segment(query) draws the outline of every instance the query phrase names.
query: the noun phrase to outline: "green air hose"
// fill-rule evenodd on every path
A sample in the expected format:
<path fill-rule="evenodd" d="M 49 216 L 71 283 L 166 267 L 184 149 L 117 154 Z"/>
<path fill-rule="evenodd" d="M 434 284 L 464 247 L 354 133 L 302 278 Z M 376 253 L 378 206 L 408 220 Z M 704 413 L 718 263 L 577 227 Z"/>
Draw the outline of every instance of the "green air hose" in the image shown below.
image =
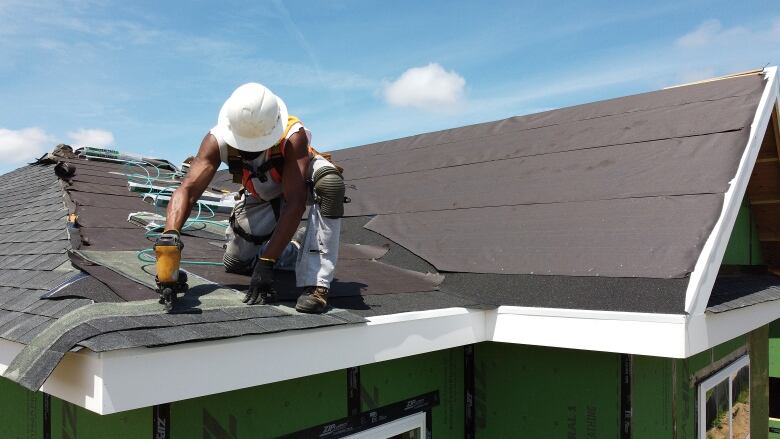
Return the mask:
<path fill-rule="evenodd" d="M 160 181 L 165 180 L 169 181 L 176 177 L 181 177 L 185 174 L 178 171 L 171 173 L 163 179 L 161 171 L 157 165 L 144 161 L 126 161 L 127 172 L 121 173 L 128 177 L 128 182 L 136 179 L 138 183 L 149 186 L 149 190 L 143 193 L 144 196 L 170 195 L 180 186 L 177 184 L 169 185 L 157 190 L 152 187 L 156 181 L 160 187 Z M 198 225 L 210 224 L 222 227 L 227 227 L 226 223 L 212 220 L 215 216 L 215 211 L 207 204 L 197 200 L 197 212 L 195 216 L 187 219 L 182 227 L 181 231 L 199 230 Z M 152 247 L 141 250 L 137 254 L 137 258 L 148 265 L 156 262 Z M 223 262 L 181 260 L 180 264 L 197 265 L 222 266 Z M 163 226 L 156 226 L 147 230 L 144 237 L 151 238 L 161 235 Z M 130 172 L 130 166 L 136 166 L 141 168 L 146 174 Z M 164 218 L 158 211 L 159 206 L 154 202 L 154 213 Z M 156 175 L 152 175 L 147 166 L 154 167 Z M 209 212 L 206 217 L 203 211 L 204 207 Z"/>

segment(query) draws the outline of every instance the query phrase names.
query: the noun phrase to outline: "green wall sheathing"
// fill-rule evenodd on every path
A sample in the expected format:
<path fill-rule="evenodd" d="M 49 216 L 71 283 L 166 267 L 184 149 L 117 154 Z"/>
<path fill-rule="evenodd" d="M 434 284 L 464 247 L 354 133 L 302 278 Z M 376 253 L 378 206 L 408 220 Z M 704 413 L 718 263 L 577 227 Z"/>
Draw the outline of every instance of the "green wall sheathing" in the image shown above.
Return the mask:
<path fill-rule="evenodd" d="M 32 392 L 11 381 L 0 377 L 0 438 L 7 439 L 38 439 L 42 437 L 43 415 L 43 403 L 42 392 Z"/>
<path fill-rule="evenodd" d="M 776 419 L 770 418 L 769 421 L 769 433 L 768 438 L 771 439 L 780 439 L 780 419 Z"/>
<path fill-rule="evenodd" d="M 760 265 L 764 263 L 761 256 L 761 249 L 756 226 L 751 214 L 748 200 L 745 197 L 741 206 L 730 237 L 722 263 L 725 265 Z"/>
<path fill-rule="evenodd" d="M 776 320 L 768 325 L 768 377 L 780 378 L 780 320 Z M 769 438 L 774 439 L 780 439 L 780 419 L 775 419 L 769 418 L 769 425 L 770 431 Z M 780 398 L 780 395 L 770 394 L 770 398 Z"/>
<path fill-rule="evenodd" d="M 418 396 L 425 393 L 438 390 L 440 402 L 432 411 L 432 435 L 436 438 L 464 438 L 464 355 L 463 348 L 454 348 L 448 350 L 440 351 L 384 362 L 361 366 L 360 371 L 362 410 L 368 410 Z"/>
<path fill-rule="evenodd" d="M 607 353 L 497 343 L 480 343 L 475 350 L 476 382 L 476 408 L 477 438 L 617 438 L 619 430 L 620 378 L 620 355 Z"/>
<path fill-rule="evenodd" d="M 130 439 L 151 437 L 152 427 L 151 421 L 152 417 L 152 408 L 145 408 L 117 413 L 109 415 L 99 415 L 65 401 L 51 397 L 51 439 L 99 439 L 103 438 L 122 439 Z"/>
<path fill-rule="evenodd" d="M 746 348 L 747 336 L 741 336 L 685 359 L 673 359 L 673 376 L 674 380 L 673 387 L 673 410 L 672 415 L 674 420 L 675 432 L 674 438 L 695 438 L 697 416 L 696 407 L 698 383 L 702 381 L 739 356 L 738 352 Z"/>
<path fill-rule="evenodd" d="M 780 320 L 777 320 L 769 324 L 769 376 L 773 377 L 780 378 Z"/>
<path fill-rule="evenodd" d="M 673 438 L 673 420 L 671 414 L 673 410 L 673 359 L 641 356 L 633 356 L 632 361 L 632 431 L 632 439 L 646 439 Z"/>
<path fill-rule="evenodd" d="M 678 438 L 695 438 L 697 413 L 696 407 L 698 383 L 739 356 L 740 351 L 745 351 L 748 337 L 741 336 L 686 359 L 676 359 L 641 356 L 632 356 L 632 439 Z M 767 356 L 760 354 L 758 347 L 761 334 L 751 336 L 755 347 L 758 364 Z M 755 403 L 761 414 L 761 403 Z M 760 377 L 761 371 L 756 369 L 757 376 Z"/>
<path fill-rule="evenodd" d="M 348 375 L 346 369 L 209 396 L 170 403 L 170 438 L 175 439 L 199 438 L 210 439 L 234 439 L 246 437 L 271 438 L 342 419 L 347 416 Z M 464 437 L 464 352 L 462 347 L 364 366 L 360 370 L 362 410 L 366 411 L 402 401 L 435 391 L 439 393 L 439 404 L 432 409 L 432 425 L 435 438 Z M 153 407 L 101 416 L 56 398 L 51 398 L 50 411 L 51 439 L 130 439 L 152 437 Z M 5 379 L 0 378 L 0 439 L 41 439 L 43 434 L 43 393 L 29 391 Z"/>
<path fill-rule="evenodd" d="M 262 438 L 278 436 L 339 419 L 347 416 L 346 392 L 346 372 L 342 370 L 244 389 L 171 403 L 171 439 L 201 438 L 208 439 Z M 220 373 L 231 373 L 228 367 Z M 149 425 L 150 417 L 144 425 Z"/>

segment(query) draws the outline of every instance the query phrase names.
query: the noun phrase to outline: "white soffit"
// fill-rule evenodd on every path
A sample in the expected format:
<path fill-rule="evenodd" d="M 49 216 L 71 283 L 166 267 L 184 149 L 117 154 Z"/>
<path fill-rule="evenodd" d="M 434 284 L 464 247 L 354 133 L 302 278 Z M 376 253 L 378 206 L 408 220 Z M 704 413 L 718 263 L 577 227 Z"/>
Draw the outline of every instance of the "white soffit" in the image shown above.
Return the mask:
<path fill-rule="evenodd" d="M 699 256 L 686 291 L 685 310 L 690 315 L 700 315 L 704 313 L 730 236 L 760 148 L 772 111 L 778 99 L 778 90 L 777 67 L 769 67 L 764 70 L 764 75 L 766 82 L 753 122 L 751 123 L 749 137 L 736 174 L 724 196 L 724 201 L 721 214 L 706 242 Z"/>

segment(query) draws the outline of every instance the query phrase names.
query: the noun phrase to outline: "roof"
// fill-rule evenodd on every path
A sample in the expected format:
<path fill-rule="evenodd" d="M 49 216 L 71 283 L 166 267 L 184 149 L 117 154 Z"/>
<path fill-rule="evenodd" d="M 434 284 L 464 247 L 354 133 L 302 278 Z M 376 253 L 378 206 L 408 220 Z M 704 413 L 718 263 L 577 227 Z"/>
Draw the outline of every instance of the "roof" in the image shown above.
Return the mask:
<path fill-rule="evenodd" d="M 239 300 L 249 278 L 225 272 L 220 266 L 226 213 L 199 211 L 199 221 L 184 232 L 184 242 L 191 289 L 174 314 L 165 314 L 157 303 L 149 264 L 139 252 L 153 245 L 144 228 L 163 210 L 152 204 L 133 188 L 172 184 L 178 178 L 166 162 L 93 152 L 88 159 L 61 151 L 0 178 L 0 311 L 0 352 L 0 369 L 7 365 L 4 376 L 103 413 L 226 390 L 486 340 L 679 357 L 684 357 L 780 316 L 773 276 L 756 276 L 717 277 L 720 262 L 778 95 L 775 68 L 764 74 L 747 75 L 416 136 L 333 152 L 335 162 L 344 167 L 349 196 L 329 314 L 318 316 L 296 314 L 291 306 L 297 294 L 291 273 L 279 273 L 280 305 L 246 307 Z M 233 348 L 235 365 L 272 357 L 276 366 L 259 375 L 229 377 L 195 388 L 168 376 L 165 393 L 157 390 L 152 366 L 177 364 L 183 378 L 207 372 Z M 237 190 L 223 170 L 212 183 L 210 205 L 229 204 L 223 193 Z M 63 360 L 84 374 L 84 389 L 60 381 Z M 55 162 L 67 163 L 76 172 L 60 181 L 55 173 Z"/>
<path fill-rule="evenodd" d="M 90 303 L 89 299 L 69 298 L 57 301 L 45 301 L 38 299 L 50 290 L 74 276 L 78 271 L 69 265 L 66 251 L 71 247 L 67 231 L 67 210 L 62 202 L 62 191 L 58 180 L 51 170 L 42 167 L 28 166 L 0 176 L 0 201 L 3 207 L 0 217 L 0 299 L 0 338 L 27 343 L 57 319 L 80 307 Z"/>

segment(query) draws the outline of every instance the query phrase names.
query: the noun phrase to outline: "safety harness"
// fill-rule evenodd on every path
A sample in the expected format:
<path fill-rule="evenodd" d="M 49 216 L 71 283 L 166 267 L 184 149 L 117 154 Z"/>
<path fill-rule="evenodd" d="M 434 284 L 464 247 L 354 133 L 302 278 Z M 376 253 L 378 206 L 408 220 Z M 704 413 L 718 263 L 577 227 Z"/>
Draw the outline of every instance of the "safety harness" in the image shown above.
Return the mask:
<path fill-rule="evenodd" d="M 243 195 L 246 191 L 259 198 L 251 179 L 256 178 L 261 182 L 266 183 L 268 174 L 276 183 L 281 183 L 285 156 L 285 148 L 289 132 L 295 125 L 300 123 L 300 119 L 289 114 L 286 127 L 280 141 L 268 150 L 261 153 L 266 155 L 266 160 L 254 170 L 247 166 L 246 162 L 237 149 L 227 144 L 228 170 L 232 176 L 232 181 L 242 185 L 238 195 Z M 271 234 L 260 236 L 253 235 L 242 228 L 235 219 L 235 208 L 229 219 L 230 225 L 237 235 L 250 242 L 259 245 L 270 239 Z M 278 197 L 268 201 L 271 205 L 275 216 L 278 221 L 281 209 L 281 201 Z M 318 152 L 311 144 L 308 148 L 310 158 L 318 154 L 333 164 L 331 154 Z M 343 173 L 343 168 L 334 164 L 339 174 Z"/>

